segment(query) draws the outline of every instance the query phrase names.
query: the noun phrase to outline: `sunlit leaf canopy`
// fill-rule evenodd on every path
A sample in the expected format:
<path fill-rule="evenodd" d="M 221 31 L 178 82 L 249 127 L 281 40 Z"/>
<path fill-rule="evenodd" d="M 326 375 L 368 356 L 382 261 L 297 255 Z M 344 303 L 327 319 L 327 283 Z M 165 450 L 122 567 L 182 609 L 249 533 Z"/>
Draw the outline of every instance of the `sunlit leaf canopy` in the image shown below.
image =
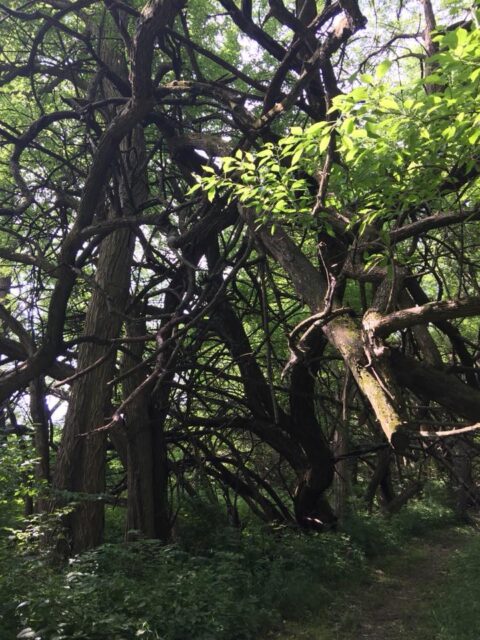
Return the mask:
<path fill-rule="evenodd" d="M 360 224 L 359 235 L 378 218 L 386 230 L 414 206 L 438 210 L 472 206 L 478 199 L 478 181 L 474 179 L 452 194 L 448 184 L 461 170 L 467 175 L 475 171 L 478 161 L 475 145 L 480 137 L 480 115 L 478 103 L 478 85 L 480 76 L 479 31 L 468 32 L 461 27 L 435 39 L 441 51 L 429 59 L 438 66 L 434 74 L 402 84 L 393 83 L 385 76 L 393 66 L 391 60 L 383 60 L 373 74 L 359 74 L 360 86 L 333 99 L 329 119 L 305 127 L 295 126 L 275 145 L 269 142 L 256 153 L 238 151 L 235 156 L 220 158 L 220 176 L 210 167 L 204 166 L 205 175 L 192 189 L 193 193 L 202 186 L 212 200 L 217 191 L 230 192 L 230 199 L 237 197 L 248 206 L 254 207 L 261 221 L 287 220 L 318 227 L 323 208 L 315 206 L 315 196 L 305 178 L 299 178 L 299 171 L 312 175 L 321 171 L 330 154 L 333 140 L 339 161 L 330 176 L 329 193 L 325 194 L 323 212 L 327 215 L 329 206 L 339 212 L 350 208 L 348 230 Z M 430 94 L 425 92 L 425 83 L 437 83 L 439 90 Z"/>

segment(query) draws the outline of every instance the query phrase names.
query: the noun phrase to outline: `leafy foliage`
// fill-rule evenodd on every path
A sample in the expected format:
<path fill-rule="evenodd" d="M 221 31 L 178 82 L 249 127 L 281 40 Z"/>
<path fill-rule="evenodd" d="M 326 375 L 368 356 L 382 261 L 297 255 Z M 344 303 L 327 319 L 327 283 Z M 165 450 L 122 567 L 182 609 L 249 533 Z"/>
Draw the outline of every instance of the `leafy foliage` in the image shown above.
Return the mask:
<path fill-rule="evenodd" d="M 436 635 L 439 640 L 448 640 L 453 637 L 457 640 L 476 640 L 478 624 L 480 617 L 480 595 L 477 577 L 480 566 L 480 546 L 478 538 L 474 537 L 470 541 L 466 548 L 454 554 L 451 559 L 447 568 L 448 576 L 445 582 L 438 591 L 438 596 L 432 604 L 432 617 Z"/>
<path fill-rule="evenodd" d="M 366 558 L 398 549 L 406 538 L 451 521 L 451 514 L 427 493 L 394 517 L 384 517 L 432 478 L 449 475 L 464 511 L 478 504 L 475 434 L 451 441 L 423 431 L 477 419 L 480 397 L 478 326 L 471 313 L 480 307 L 478 274 L 479 70 L 480 35 L 473 10 L 460 28 L 441 28 L 435 37 L 427 0 L 423 1 L 425 29 L 420 32 L 409 3 L 397 2 L 397 17 L 386 3 L 349 3 L 141 0 L 122 3 L 0 3 L 0 242 L 0 393 L 1 399 L 0 524 L 10 536 L 0 544 L 2 635 L 41 640 L 150 638 L 154 640 L 244 640 L 335 603 L 335 590 L 366 573 Z M 422 305 L 420 325 L 407 322 L 384 339 L 372 324 L 414 305 Z M 398 459 L 387 448 L 397 434 L 410 436 L 412 446 Z M 448 18 L 461 10 L 457 1 L 441 3 Z M 376 28 L 364 32 L 365 18 L 374 12 Z"/>
<path fill-rule="evenodd" d="M 72 560 L 66 570 L 60 573 L 41 560 L 26 556 L 8 560 L 5 548 L 2 563 L 3 630 L 31 629 L 34 637 L 46 640 L 88 637 L 93 640 L 141 637 L 166 640 L 255 638 L 262 629 L 279 624 L 283 617 L 304 615 L 328 602 L 328 587 L 362 565 L 362 557 L 346 536 L 303 536 L 285 531 L 273 535 L 267 531 L 255 530 L 238 537 L 229 550 L 211 549 L 200 555 L 187 552 L 180 546 L 164 546 L 154 541 L 141 541 L 124 545 L 107 545 Z"/>
<path fill-rule="evenodd" d="M 341 212 L 354 204 L 349 226 L 362 232 L 378 220 L 385 228 L 414 207 L 439 208 L 448 197 L 443 194 L 457 172 L 467 173 L 478 168 L 480 162 L 475 146 L 480 136 L 480 112 L 477 99 L 480 83 L 480 31 L 459 28 L 435 39 L 441 51 L 430 59 L 436 66 L 435 73 L 421 80 L 396 86 L 383 80 L 392 63 L 387 60 L 378 66 L 375 75 L 360 75 L 361 84 L 345 95 L 336 96 L 330 109 L 331 120 L 316 123 L 305 128 L 292 127 L 288 136 L 280 139 L 278 146 L 268 143 L 257 153 L 237 151 L 235 156 L 221 159 L 218 175 L 212 167 L 205 167 L 206 174 L 192 190 L 202 187 L 210 200 L 218 193 L 228 193 L 229 200 L 236 199 L 255 210 L 258 224 L 273 224 L 277 221 L 324 228 L 333 233 L 328 221 L 329 208 Z M 337 158 L 323 202 L 316 207 L 311 185 L 301 175 L 316 175 L 320 183 L 324 164 L 335 153 Z M 442 89 L 429 94 L 424 91 L 425 83 L 436 83 Z M 468 192 L 461 195 L 468 200 Z"/>
<path fill-rule="evenodd" d="M 8 526 L 14 526 L 21 512 L 25 498 L 34 498 L 38 492 L 38 487 L 34 477 L 34 469 L 35 459 L 33 455 L 31 444 L 28 439 L 18 438 L 1 438 L 0 443 L 0 528 Z"/>
<path fill-rule="evenodd" d="M 0 597 L 3 632 L 13 634 L 22 628 L 25 636 L 45 640 L 67 640 L 84 637 L 99 640 L 143 637 L 154 640 L 245 640 L 255 638 L 264 630 L 280 626 L 283 619 L 300 620 L 326 610 L 336 597 L 337 590 L 364 578 L 368 569 L 364 558 L 393 552 L 414 534 L 451 523 L 451 512 L 432 499 L 430 505 L 418 501 L 390 520 L 380 517 L 355 516 L 346 521 L 344 533 L 306 534 L 280 527 L 275 530 L 254 526 L 242 531 L 218 524 L 216 540 L 198 540 L 194 549 L 190 536 L 166 547 L 157 541 L 142 540 L 125 544 L 108 544 L 74 558 L 60 571 L 45 554 L 32 554 L 32 547 L 4 542 L 1 546 L 1 567 Z M 212 507 L 196 505 L 196 517 L 207 528 L 212 522 Z"/>

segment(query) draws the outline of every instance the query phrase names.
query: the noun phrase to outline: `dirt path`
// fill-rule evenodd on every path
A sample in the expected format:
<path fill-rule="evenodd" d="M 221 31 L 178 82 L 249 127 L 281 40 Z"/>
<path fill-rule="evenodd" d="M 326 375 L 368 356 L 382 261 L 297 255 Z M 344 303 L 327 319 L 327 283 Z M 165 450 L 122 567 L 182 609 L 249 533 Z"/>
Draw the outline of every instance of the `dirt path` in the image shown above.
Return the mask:
<path fill-rule="evenodd" d="M 407 640 L 418 637 L 428 640 L 435 638 L 431 629 L 430 608 L 429 604 L 435 596 L 438 586 L 448 575 L 448 566 L 453 554 L 463 546 L 468 536 L 457 531 L 445 531 L 436 538 L 427 541 L 423 540 L 410 547 L 407 554 L 401 553 L 397 558 L 391 558 L 373 571 L 371 584 L 367 584 L 360 594 L 353 596 L 352 607 L 357 614 L 357 628 L 348 631 L 345 640 L 355 637 L 359 640 Z M 338 628 L 338 640 L 343 640 Z"/>
<path fill-rule="evenodd" d="M 433 534 L 428 538 L 410 542 L 408 546 L 397 554 L 380 559 L 375 563 L 369 576 L 363 583 L 352 588 L 351 592 L 342 594 L 328 616 L 329 620 L 313 621 L 308 623 L 289 625 L 275 639 L 280 640 L 437 640 L 431 613 L 431 604 L 434 600 L 439 587 L 447 577 L 453 554 L 464 547 L 472 535 L 467 530 L 443 529 Z"/>

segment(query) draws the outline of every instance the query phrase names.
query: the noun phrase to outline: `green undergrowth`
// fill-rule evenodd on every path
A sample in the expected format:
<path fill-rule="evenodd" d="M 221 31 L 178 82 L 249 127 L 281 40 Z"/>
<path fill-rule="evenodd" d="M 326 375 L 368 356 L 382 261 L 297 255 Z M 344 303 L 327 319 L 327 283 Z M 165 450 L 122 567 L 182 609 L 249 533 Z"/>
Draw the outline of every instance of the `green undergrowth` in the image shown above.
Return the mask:
<path fill-rule="evenodd" d="M 447 576 L 437 590 L 431 604 L 432 610 L 432 625 L 435 629 L 435 639 L 440 640 L 478 640 L 480 625 L 480 582 L 478 578 L 480 571 L 480 536 L 476 535 L 470 539 L 461 550 L 456 552 L 447 567 Z"/>
<path fill-rule="evenodd" d="M 71 560 L 68 566 L 55 566 L 42 551 L 32 552 L 32 545 L 4 540 L 0 552 L 0 639 L 35 638 L 39 640 L 85 639 L 90 640 L 129 640 L 135 638 L 162 640 L 246 640 L 260 637 L 281 628 L 285 620 L 315 619 L 330 607 L 344 589 L 362 581 L 368 572 L 367 558 L 394 550 L 411 536 L 448 523 L 452 519 L 448 510 L 419 501 L 390 521 L 380 516 L 352 517 L 341 532 L 307 534 L 283 527 L 272 530 L 258 526 L 250 526 L 241 531 L 228 527 L 206 507 L 202 523 L 201 507 L 195 506 L 191 530 L 186 527 L 175 545 L 162 546 L 159 542 L 142 540 L 128 543 L 110 543 Z"/>
<path fill-rule="evenodd" d="M 361 514 L 352 514 L 345 522 L 343 529 L 354 542 L 356 546 L 360 548 L 367 558 L 374 558 L 381 555 L 394 552 L 404 543 L 414 536 L 423 536 L 427 535 L 437 528 L 445 527 L 455 522 L 453 511 L 442 503 L 437 501 L 434 496 L 430 495 L 424 500 L 413 502 L 399 513 L 390 518 L 385 518 L 381 513 L 368 516 Z"/>

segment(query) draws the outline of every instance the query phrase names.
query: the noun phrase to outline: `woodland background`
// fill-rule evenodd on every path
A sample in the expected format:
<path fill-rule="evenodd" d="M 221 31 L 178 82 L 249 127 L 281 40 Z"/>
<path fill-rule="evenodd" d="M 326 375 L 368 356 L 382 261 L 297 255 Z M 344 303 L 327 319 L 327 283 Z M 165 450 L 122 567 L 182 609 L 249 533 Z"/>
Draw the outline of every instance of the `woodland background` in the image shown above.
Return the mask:
<path fill-rule="evenodd" d="M 480 30 L 477 3 L 433 0 L 394 2 L 287 0 L 11 1 L 0 5 L 0 496 L 5 630 L 13 638 L 250 638 L 297 611 L 314 611 L 365 565 L 365 556 L 397 547 L 407 536 L 456 520 L 473 523 L 479 499 L 477 466 L 480 413 L 479 153 Z"/>

